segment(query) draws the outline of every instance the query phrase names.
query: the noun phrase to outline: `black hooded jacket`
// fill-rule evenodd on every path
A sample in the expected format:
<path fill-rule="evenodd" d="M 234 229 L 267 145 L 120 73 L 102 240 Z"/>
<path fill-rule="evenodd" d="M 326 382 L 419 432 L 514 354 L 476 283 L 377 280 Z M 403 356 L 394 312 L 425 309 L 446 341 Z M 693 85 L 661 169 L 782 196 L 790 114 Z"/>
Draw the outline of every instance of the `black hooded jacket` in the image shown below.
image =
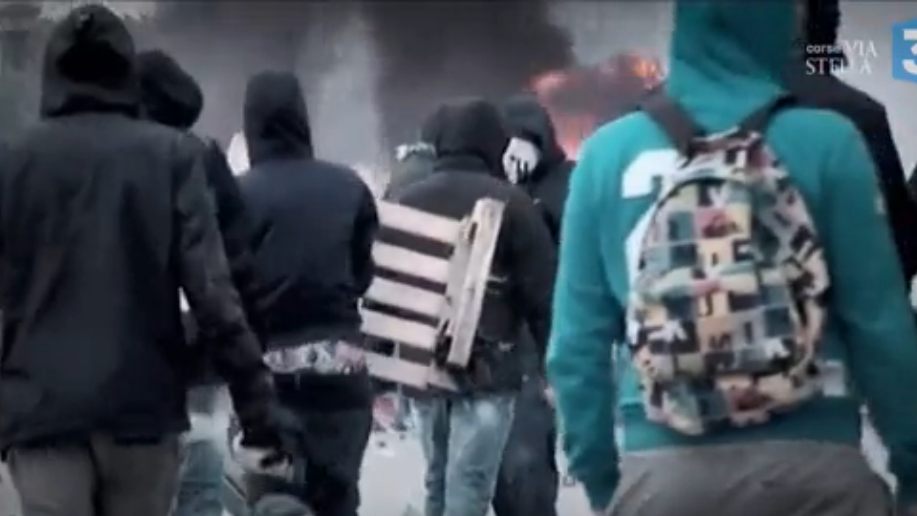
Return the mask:
<path fill-rule="evenodd" d="M 251 326 L 258 334 L 263 334 L 263 327 L 258 316 L 258 292 L 251 247 L 254 241 L 251 225 L 238 184 L 217 141 L 206 139 L 207 152 L 205 164 L 208 182 L 212 193 L 225 252 L 228 260 L 233 282 L 239 293 Z M 138 54 L 138 63 L 141 86 L 143 115 L 150 120 L 187 132 L 196 123 L 204 104 L 203 94 L 197 82 L 169 55 L 159 50 L 151 50 Z"/>
<path fill-rule="evenodd" d="M 852 86 L 830 73 L 818 74 L 811 68 L 807 70 L 802 63 L 794 63 L 786 77 L 786 86 L 803 106 L 835 111 L 851 120 L 858 128 L 867 144 L 879 174 L 879 185 L 884 197 L 888 217 L 901 264 L 904 277 L 909 281 L 917 272 L 917 208 L 907 186 L 901 161 L 893 140 L 885 107 L 878 101 L 866 93 Z M 840 16 L 838 0 L 809 0 L 809 9 L 806 27 L 806 42 L 815 45 L 836 45 Z"/>
<path fill-rule="evenodd" d="M 434 116 L 435 123 L 427 127 L 422 139 L 434 146 L 437 156 L 433 173 L 428 177 L 405 187 L 392 198 L 399 203 L 457 220 L 469 215 L 478 199 L 491 198 L 507 203 L 490 276 L 499 279 L 489 284 L 478 329 L 478 342 L 474 347 L 467 372 L 455 375 L 457 380 L 468 391 L 496 391 L 517 389 L 521 383 L 523 354 L 518 345 L 518 337 L 523 323 L 527 323 L 538 347 L 539 363 L 543 363 L 550 327 L 551 300 L 556 262 L 556 253 L 550 233 L 534 203 L 525 193 L 504 180 L 501 161 L 509 137 L 497 106 L 483 100 L 468 99 L 442 106 Z M 422 251 L 439 252 L 431 247 Z"/>
<path fill-rule="evenodd" d="M 252 168 L 241 179 L 242 193 L 256 232 L 265 235 L 255 254 L 256 273 L 264 289 L 262 318 L 265 323 L 270 347 L 287 347 L 320 340 L 341 340 L 360 345 L 362 341 L 359 302 L 374 278 L 372 247 L 378 227 L 375 201 L 369 188 L 353 169 L 317 159 L 313 156 L 311 133 L 305 103 L 299 82 L 293 74 L 280 72 L 266 72 L 255 76 L 248 82 L 244 111 L 244 132 Z M 318 393 L 320 386 L 313 386 L 314 403 L 331 402 L 341 408 L 349 403 L 363 403 L 367 391 L 351 389 L 343 383 L 328 379 L 317 379 L 335 391 L 327 396 Z"/>
<path fill-rule="evenodd" d="M 544 212 L 555 242 L 559 243 L 562 216 L 569 186 L 570 175 L 575 165 L 569 160 L 557 140 L 555 129 L 548 112 L 533 95 L 520 95 L 510 99 L 503 105 L 503 114 L 511 136 L 527 140 L 536 146 L 541 153 L 541 160 L 535 170 L 520 184 L 540 206 Z"/>
<path fill-rule="evenodd" d="M 212 352 L 220 373 L 229 381 L 233 401 L 245 425 L 261 419 L 272 406 L 272 386 L 255 337 L 249 329 L 231 283 L 217 225 L 206 190 L 200 142 L 170 128 L 139 120 L 140 94 L 133 41 L 119 18 L 104 7 L 87 6 L 75 10 L 54 29 L 46 48 L 42 89 L 42 121 L 25 133 L 0 160 L 0 269 L 3 279 L 0 301 L 4 310 L 2 353 L 0 357 L 0 445 L 5 446 L 105 433 L 127 442 L 151 442 L 187 429 L 185 357 L 187 353 L 180 316 L 179 289 L 183 289 L 204 331 L 213 337 Z"/>

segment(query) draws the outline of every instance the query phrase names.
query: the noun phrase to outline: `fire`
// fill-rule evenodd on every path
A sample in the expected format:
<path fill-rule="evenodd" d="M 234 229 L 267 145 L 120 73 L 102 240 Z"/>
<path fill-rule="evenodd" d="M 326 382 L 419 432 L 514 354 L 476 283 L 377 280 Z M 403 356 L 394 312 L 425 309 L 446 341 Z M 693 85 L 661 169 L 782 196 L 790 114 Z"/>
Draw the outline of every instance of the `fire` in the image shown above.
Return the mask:
<path fill-rule="evenodd" d="M 533 78 L 531 88 L 546 107 L 555 125 L 559 143 L 569 158 L 575 159 L 578 154 L 582 141 L 601 125 L 631 111 L 647 91 L 659 85 L 665 76 L 661 64 L 657 59 L 646 58 L 632 52 L 614 56 L 597 66 L 550 71 Z"/>

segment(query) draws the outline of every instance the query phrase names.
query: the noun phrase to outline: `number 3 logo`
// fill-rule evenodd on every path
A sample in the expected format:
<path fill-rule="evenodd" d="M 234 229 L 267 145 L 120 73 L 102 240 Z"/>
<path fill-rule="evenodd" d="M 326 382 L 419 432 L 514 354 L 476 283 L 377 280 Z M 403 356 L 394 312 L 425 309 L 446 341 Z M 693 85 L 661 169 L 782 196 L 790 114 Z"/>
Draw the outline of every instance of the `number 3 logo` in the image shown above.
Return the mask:
<path fill-rule="evenodd" d="M 904 29 L 902 36 L 905 41 L 914 43 L 910 46 L 909 51 L 911 57 L 903 58 L 902 65 L 907 72 L 912 75 L 917 75 L 917 29 Z"/>
<path fill-rule="evenodd" d="M 910 82 L 917 83 L 917 18 L 906 20 L 892 25 L 892 75 L 894 79 Z"/>

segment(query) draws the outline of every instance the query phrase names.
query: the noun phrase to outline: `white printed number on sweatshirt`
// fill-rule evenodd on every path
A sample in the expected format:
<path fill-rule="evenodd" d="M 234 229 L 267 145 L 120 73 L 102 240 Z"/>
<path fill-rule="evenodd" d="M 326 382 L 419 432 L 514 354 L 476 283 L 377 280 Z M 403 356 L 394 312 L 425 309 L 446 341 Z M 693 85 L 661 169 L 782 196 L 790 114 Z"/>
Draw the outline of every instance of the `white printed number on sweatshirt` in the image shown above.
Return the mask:
<path fill-rule="evenodd" d="M 627 167 L 622 176 L 621 192 L 624 199 L 635 199 L 653 195 L 655 186 L 660 183 L 659 179 L 663 180 L 676 169 L 679 157 L 677 152 L 671 149 L 643 152 Z M 643 214 L 626 239 L 625 245 L 629 278 L 632 282 L 636 272 L 640 248 L 648 225 L 650 210 Z"/>
<path fill-rule="evenodd" d="M 666 176 L 676 169 L 679 157 L 677 151 L 670 149 L 643 152 L 627 167 L 622 176 L 621 193 L 623 199 L 634 199 L 654 195 L 654 188 L 660 181 L 664 185 Z M 649 222 L 650 210 L 646 211 L 637 222 L 625 240 L 625 248 L 628 278 L 628 282 L 633 283 L 636 274 L 640 250 Z M 631 341 L 636 337 L 632 333 L 636 330 L 632 325 L 628 323 L 628 335 Z"/>
<path fill-rule="evenodd" d="M 909 296 L 911 305 L 914 310 L 917 310 L 917 274 L 912 279 L 910 283 L 910 289 Z"/>

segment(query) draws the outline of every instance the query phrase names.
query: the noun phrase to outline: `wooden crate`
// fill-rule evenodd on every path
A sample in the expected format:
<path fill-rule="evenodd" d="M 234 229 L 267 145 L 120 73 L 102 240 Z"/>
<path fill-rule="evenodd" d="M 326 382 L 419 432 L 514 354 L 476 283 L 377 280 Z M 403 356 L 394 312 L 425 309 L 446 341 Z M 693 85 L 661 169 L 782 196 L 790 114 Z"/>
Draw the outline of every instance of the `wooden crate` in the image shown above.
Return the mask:
<path fill-rule="evenodd" d="M 372 375 L 378 378 L 421 389 L 429 388 L 455 390 L 456 386 L 448 374 L 434 363 L 434 351 L 439 341 L 447 340 L 451 342 L 446 360 L 450 367 L 465 367 L 469 359 L 480 315 L 503 215 L 504 203 L 491 199 L 483 199 L 477 202 L 471 214 L 463 220 L 454 220 L 397 204 L 380 201 L 378 207 L 383 234 L 392 231 L 437 244 L 449 250 L 446 257 L 421 252 L 409 246 L 394 245 L 380 238 L 374 245 L 373 255 L 378 273 L 364 300 L 363 315 L 363 332 L 371 338 L 396 343 L 396 353 L 371 352 L 368 356 L 368 364 Z M 433 287 L 421 288 L 418 283 Z"/>

